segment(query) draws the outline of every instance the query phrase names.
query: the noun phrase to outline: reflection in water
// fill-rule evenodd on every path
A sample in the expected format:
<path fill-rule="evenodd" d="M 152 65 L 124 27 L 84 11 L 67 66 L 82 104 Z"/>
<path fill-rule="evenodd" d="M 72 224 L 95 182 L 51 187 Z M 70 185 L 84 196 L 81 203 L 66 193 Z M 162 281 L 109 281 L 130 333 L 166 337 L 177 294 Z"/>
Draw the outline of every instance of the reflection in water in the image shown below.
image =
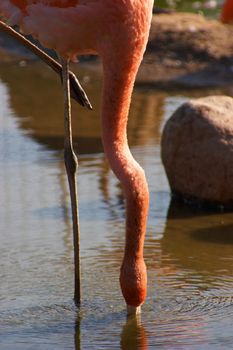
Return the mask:
<path fill-rule="evenodd" d="M 168 214 L 168 218 L 166 228 L 162 242 L 163 247 L 163 251 L 169 251 L 169 254 L 174 255 L 185 268 L 194 268 L 196 272 L 201 272 L 207 275 L 216 282 L 216 274 L 221 276 L 223 271 L 227 271 L 230 275 L 233 275 L 233 258 L 232 254 L 233 236 L 233 213 L 216 213 L 200 212 L 196 210 L 192 210 L 181 205 L 171 202 Z"/>
<path fill-rule="evenodd" d="M 120 344 L 122 350 L 135 350 L 133 349 L 147 350 L 148 348 L 147 334 L 141 322 L 141 317 L 142 316 L 138 315 L 135 317 L 128 317 L 127 321 L 122 330 L 121 336 L 121 340 Z"/>
<path fill-rule="evenodd" d="M 27 131 L 39 142 L 54 150 L 63 148 L 63 112 L 62 99 L 59 79 L 50 69 L 39 63 L 36 63 L 20 67 L 18 65 L 7 67 L 0 69 L 1 78 L 9 85 L 10 91 L 11 105 L 17 115 L 20 119 L 20 127 Z M 77 73 L 87 93 L 91 97 L 91 101 L 93 106 L 93 111 L 78 106 L 77 103 L 73 103 L 73 130 L 74 140 L 78 145 L 78 150 L 79 154 L 96 153 L 102 151 L 102 147 L 100 139 L 101 78 L 100 72 L 93 72 L 90 78 L 90 72 L 81 67 Z M 130 120 L 129 125 L 129 141 L 132 145 L 139 144 L 146 144 L 150 140 L 158 137 L 158 129 L 152 124 L 156 115 L 159 121 L 162 117 L 163 94 L 157 94 L 156 99 L 154 93 L 146 93 L 137 92 L 133 100 Z"/>
<path fill-rule="evenodd" d="M 74 349 L 76 350 L 80 350 L 81 348 L 81 328 L 80 330 L 81 326 L 81 317 L 79 316 L 78 315 L 75 323 L 74 341 Z"/>
<path fill-rule="evenodd" d="M 85 111 L 74 105 L 75 134 L 80 155 L 79 184 L 81 231 L 82 283 L 83 304 L 79 310 L 75 309 L 72 299 L 73 289 L 73 260 L 68 188 L 62 159 L 63 135 L 62 107 L 58 79 L 46 68 L 37 63 L 25 67 L 11 66 L 0 66 L 0 76 L 4 83 L 0 82 L 0 190 L 0 349 L 7 349 L 102 349 L 207 349 L 232 348 L 232 310 L 233 272 L 232 242 L 233 217 L 231 213 L 199 213 L 170 202 L 170 193 L 160 158 L 160 135 L 164 122 L 175 108 L 185 100 L 186 96 L 167 96 L 163 93 L 153 91 L 135 90 L 129 128 L 129 137 L 133 153 L 146 171 L 150 187 L 151 204 L 145 250 L 149 281 L 147 303 L 143 306 L 142 323 L 132 319 L 125 320 L 125 311 L 119 288 L 118 278 L 124 243 L 124 203 L 118 182 L 109 169 L 103 154 L 100 139 L 99 116 L 101 83 L 98 72 L 82 71 L 82 79 L 95 108 L 94 112 Z"/>

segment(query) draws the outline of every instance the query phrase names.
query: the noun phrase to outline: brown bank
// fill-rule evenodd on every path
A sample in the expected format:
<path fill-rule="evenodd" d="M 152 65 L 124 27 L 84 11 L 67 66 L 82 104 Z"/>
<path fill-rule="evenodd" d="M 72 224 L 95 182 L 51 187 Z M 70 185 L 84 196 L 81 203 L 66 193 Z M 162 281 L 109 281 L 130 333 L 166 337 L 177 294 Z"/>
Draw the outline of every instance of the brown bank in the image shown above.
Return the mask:
<path fill-rule="evenodd" d="M 229 25 L 225 25 L 216 20 L 208 20 L 201 15 L 186 13 L 173 13 L 167 14 L 155 15 L 153 18 L 150 39 L 144 61 L 139 74 L 138 83 L 167 88 L 180 87 L 209 87 L 224 86 L 233 84 L 233 26 Z"/>

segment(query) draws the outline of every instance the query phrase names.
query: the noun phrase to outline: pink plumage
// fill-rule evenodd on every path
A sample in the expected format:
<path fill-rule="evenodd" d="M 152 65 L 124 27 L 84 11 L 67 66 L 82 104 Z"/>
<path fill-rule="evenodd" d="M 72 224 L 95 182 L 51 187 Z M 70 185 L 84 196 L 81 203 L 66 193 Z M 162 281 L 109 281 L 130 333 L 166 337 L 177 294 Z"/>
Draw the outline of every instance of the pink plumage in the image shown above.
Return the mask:
<path fill-rule="evenodd" d="M 118 46 L 127 46 L 129 41 L 140 40 L 139 36 L 141 37 L 148 36 L 148 32 L 150 20 L 150 15 L 153 1 L 137 0 L 81 0 L 77 1 L 71 0 L 1 0 L 0 7 L 0 13 L 6 16 L 11 23 L 19 25 L 26 34 L 31 34 L 41 42 L 45 46 L 53 49 L 66 56 L 73 56 L 74 54 L 101 53 L 103 49 L 103 45 L 108 45 L 108 40 L 112 42 L 113 35 L 115 43 L 119 37 Z M 120 36 L 123 31 L 124 39 Z M 78 4 L 74 7 L 75 2 Z"/>

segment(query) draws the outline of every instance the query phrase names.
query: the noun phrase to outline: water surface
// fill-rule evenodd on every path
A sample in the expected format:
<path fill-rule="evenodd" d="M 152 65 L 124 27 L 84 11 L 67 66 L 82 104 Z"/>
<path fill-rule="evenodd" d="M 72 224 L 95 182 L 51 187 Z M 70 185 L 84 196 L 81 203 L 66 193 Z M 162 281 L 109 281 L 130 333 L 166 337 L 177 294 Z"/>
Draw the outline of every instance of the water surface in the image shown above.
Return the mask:
<path fill-rule="evenodd" d="M 169 188 L 160 157 L 160 137 L 165 121 L 180 104 L 189 98 L 211 94 L 232 93 L 228 91 L 213 90 L 165 93 L 160 91 L 135 89 L 129 122 L 129 140 L 133 154 L 146 171 L 149 183 L 151 200 L 145 248 L 145 257 L 148 268 L 148 297 L 143 309 L 141 320 L 126 319 L 124 302 L 121 296 L 118 279 L 124 244 L 124 202 L 121 189 L 118 182 L 110 170 L 103 153 L 100 138 L 99 114 L 101 81 L 100 72 L 81 68 L 79 74 L 93 104 L 93 113 L 74 106 L 73 117 L 75 142 L 79 155 L 80 163 L 78 179 L 81 229 L 82 285 L 82 305 L 80 309 L 75 308 L 73 302 L 73 263 L 71 218 L 67 182 L 63 164 L 63 132 L 62 99 L 59 82 L 53 73 L 42 64 L 35 63 L 23 65 L 13 64 L 0 66 L 0 282 L 0 349 L 8 350 L 49 349 L 231 349 L 233 342 L 233 213 L 207 213 L 180 207 L 172 203 Z"/>

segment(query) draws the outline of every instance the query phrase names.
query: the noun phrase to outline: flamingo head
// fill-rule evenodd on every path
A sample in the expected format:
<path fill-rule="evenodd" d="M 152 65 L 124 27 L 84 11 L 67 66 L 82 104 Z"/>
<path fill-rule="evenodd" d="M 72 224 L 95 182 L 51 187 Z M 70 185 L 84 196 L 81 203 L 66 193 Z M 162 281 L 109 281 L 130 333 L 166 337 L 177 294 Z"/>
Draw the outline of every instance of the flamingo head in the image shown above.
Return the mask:
<path fill-rule="evenodd" d="M 140 313 L 140 308 L 144 301 L 146 297 L 147 291 L 147 277 L 146 266 L 144 261 L 142 257 L 135 259 L 129 259 L 125 258 L 121 266 L 120 281 L 121 290 L 127 305 L 127 310 L 128 314 L 135 314 Z"/>

